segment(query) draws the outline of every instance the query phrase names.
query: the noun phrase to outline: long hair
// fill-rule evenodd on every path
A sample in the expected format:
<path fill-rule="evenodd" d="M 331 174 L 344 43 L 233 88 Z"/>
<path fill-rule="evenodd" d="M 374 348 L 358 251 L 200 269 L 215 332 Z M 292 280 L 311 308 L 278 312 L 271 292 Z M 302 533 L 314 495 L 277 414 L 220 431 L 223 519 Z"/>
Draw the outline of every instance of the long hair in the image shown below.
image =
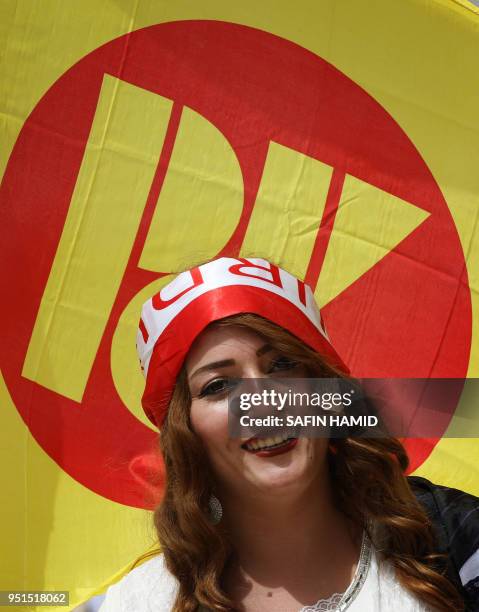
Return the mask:
<path fill-rule="evenodd" d="M 398 582 L 421 600 L 441 612 L 456 612 L 464 610 L 463 601 L 456 588 L 441 572 L 437 563 L 441 555 L 435 553 L 435 541 L 430 520 L 410 488 L 405 475 L 408 464 L 407 453 L 399 440 L 392 437 L 373 438 L 343 437 L 329 440 L 328 462 L 336 507 L 352 520 L 357 527 L 366 530 L 374 545 L 393 565 Z M 201 606 L 209 610 L 228 612 L 237 609 L 222 587 L 222 578 L 229 563 L 234 559 L 235 551 L 220 525 L 213 525 L 209 517 L 208 503 L 215 481 L 204 446 L 190 425 L 190 410 L 191 398 L 184 368 L 179 373 L 165 422 L 160 432 L 160 445 L 166 469 L 166 486 L 163 499 L 154 514 L 154 522 L 167 568 L 179 580 L 179 590 L 172 612 L 195 612 Z M 283 328 L 255 314 L 243 313 L 215 321 L 214 325 L 239 325 L 259 333 L 278 351 L 305 364 L 312 376 L 343 376 L 327 360 Z M 370 520 L 376 528 L 369 531 Z"/>

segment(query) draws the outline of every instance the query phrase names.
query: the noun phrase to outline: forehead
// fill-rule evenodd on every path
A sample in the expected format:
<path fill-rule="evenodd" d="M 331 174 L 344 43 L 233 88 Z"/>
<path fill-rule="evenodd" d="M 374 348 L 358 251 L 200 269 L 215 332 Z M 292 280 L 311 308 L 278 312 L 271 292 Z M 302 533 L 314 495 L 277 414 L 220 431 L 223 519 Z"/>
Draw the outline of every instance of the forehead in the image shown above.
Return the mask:
<path fill-rule="evenodd" d="M 266 341 L 264 337 L 255 331 L 244 327 L 235 325 L 229 326 L 223 326 L 212 324 L 200 333 L 194 341 L 189 351 L 185 362 L 187 368 L 192 367 L 192 364 L 201 361 L 232 357 L 236 354 L 243 352 L 248 353 L 254 352 L 260 347 L 264 345 Z"/>

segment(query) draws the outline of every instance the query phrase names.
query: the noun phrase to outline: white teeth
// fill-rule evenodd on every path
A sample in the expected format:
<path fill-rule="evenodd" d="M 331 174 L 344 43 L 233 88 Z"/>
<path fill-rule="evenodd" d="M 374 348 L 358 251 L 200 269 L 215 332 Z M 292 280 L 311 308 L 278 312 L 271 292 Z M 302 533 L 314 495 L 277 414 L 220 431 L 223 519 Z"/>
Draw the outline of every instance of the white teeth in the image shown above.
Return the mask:
<path fill-rule="evenodd" d="M 271 447 L 282 443 L 286 441 L 290 435 L 287 431 L 284 434 L 266 438 L 262 439 L 257 439 L 245 445 L 247 450 L 258 450 L 264 448 Z"/>

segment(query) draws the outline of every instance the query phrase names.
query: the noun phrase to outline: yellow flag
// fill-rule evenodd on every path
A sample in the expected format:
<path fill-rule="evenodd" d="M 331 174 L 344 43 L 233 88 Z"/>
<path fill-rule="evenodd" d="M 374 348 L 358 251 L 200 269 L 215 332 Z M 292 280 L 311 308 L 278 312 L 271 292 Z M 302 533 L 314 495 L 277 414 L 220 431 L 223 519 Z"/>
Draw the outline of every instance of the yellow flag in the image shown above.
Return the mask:
<path fill-rule="evenodd" d="M 477 377 L 479 369 L 479 211 L 477 58 L 479 49 L 479 8 L 465 0 L 300 1 L 295 3 L 205 0 L 200 3 L 128 1 L 66 3 L 7 0 L 1 8 L 3 62 L 0 68 L 2 95 L 0 168 L 3 271 L 2 320 L 1 444 L 3 487 L 0 590 L 69 590 L 71 609 L 119 577 L 140 554 L 157 545 L 150 514 L 161 493 L 164 474 L 154 432 L 139 406 L 143 382 L 134 349 L 140 305 L 178 271 L 218 255 L 266 257 L 311 284 L 322 307 L 333 344 L 357 376 Z M 442 439 L 407 440 L 412 470 L 439 483 L 479 494 L 479 446 L 476 438 L 450 438 L 446 429 Z M 462 419 L 459 406 L 449 427 Z"/>

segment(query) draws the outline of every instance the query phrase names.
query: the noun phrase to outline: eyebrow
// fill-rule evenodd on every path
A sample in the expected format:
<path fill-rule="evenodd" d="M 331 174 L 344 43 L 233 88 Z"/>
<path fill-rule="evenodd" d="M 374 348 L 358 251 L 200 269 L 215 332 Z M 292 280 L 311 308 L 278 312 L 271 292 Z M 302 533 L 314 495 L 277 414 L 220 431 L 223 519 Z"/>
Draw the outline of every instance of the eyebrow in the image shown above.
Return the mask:
<path fill-rule="evenodd" d="M 235 359 L 227 359 L 209 363 L 200 367 L 191 375 L 190 380 L 199 374 L 205 371 L 209 371 L 219 369 L 219 368 L 231 366 L 235 364 Z M 274 349 L 270 344 L 265 344 L 256 351 L 256 354 L 258 357 Z"/>

